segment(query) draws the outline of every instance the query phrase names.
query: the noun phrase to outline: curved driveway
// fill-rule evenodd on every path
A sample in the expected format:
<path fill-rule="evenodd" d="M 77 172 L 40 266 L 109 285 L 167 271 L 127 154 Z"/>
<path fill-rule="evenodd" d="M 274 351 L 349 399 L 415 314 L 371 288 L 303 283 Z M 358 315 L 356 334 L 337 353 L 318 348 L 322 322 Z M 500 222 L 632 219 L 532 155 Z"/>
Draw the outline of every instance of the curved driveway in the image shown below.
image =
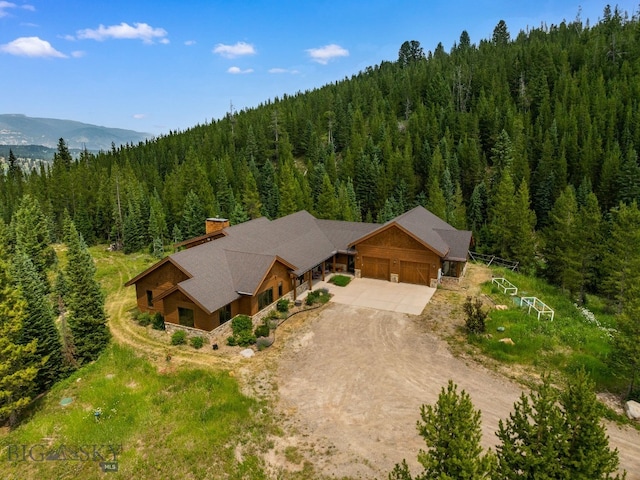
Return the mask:
<path fill-rule="evenodd" d="M 521 392 L 521 387 L 478 365 L 452 356 L 446 343 L 427 331 L 419 317 L 368 308 L 331 303 L 310 318 L 289 339 L 278 366 L 278 388 L 281 405 L 300 436 L 314 442 L 310 451 L 327 453 L 311 459 L 322 474 L 358 478 L 385 478 L 396 463 L 405 458 L 415 472 L 417 468 L 416 454 L 425 445 L 415 430 L 421 404 L 434 404 L 441 389 L 450 379 L 469 393 L 475 406 L 482 411 L 483 442 L 485 446 L 495 445 L 498 420 L 507 417 Z M 612 445 L 621 448 L 621 460 L 631 479 L 640 477 L 640 436 L 636 430 L 613 427 L 610 431 Z"/>

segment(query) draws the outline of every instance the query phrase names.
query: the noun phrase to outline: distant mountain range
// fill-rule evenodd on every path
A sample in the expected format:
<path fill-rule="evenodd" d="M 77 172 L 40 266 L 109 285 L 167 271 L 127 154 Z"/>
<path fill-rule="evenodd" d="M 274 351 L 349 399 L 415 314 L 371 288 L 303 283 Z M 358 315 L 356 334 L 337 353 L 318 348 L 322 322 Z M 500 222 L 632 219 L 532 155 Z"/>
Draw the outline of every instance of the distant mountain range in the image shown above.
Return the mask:
<path fill-rule="evenodd" d="M 111 128 L 99 126 L 68 120 L 29 117 L 21 114 L 0 114 L 0 145 L 14 145 L 18 146 L 37 145 L 56 149 L 60 137 L 64 139 L 70 149 L 86 149 L 91 151 L 110 150 L 113 142 L 116 146 L 129 143 L 135 144 L 153 136 L 151 134 L 116 128 Z"/>

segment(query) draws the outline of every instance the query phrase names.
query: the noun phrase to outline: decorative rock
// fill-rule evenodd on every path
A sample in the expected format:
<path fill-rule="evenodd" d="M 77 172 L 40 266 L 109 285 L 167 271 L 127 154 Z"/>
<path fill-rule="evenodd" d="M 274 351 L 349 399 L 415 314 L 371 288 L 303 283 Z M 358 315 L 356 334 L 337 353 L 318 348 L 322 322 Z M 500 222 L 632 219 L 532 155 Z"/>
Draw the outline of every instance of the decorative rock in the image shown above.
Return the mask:
<path fill-rule="evenodd" d="M 499 340 L 499 342 L 504 343 L 510 345 L 515 345 L 515 344 L 511 338 L 503 338 Z"/>
<path fill-rule="evenodd" d="M 640 403 L 630 400 L 625 403 L 624 409 L 629 419 L 636 420 L 640 419 Z"/>
<path fill-rule="evenodd" d="M 497 327 L 497 331 L 499 332 L 503 332 L 505 331 L 505 327 L 501 326 L 499 327 Z"/>
<path fill-rule="evenodd" d="M 240 352 L 240 356 L 241 355 L 246 358 L 254 357 L 255 353 L 252 349 L 248 348 L 250 349 L 245 349 Z"/>

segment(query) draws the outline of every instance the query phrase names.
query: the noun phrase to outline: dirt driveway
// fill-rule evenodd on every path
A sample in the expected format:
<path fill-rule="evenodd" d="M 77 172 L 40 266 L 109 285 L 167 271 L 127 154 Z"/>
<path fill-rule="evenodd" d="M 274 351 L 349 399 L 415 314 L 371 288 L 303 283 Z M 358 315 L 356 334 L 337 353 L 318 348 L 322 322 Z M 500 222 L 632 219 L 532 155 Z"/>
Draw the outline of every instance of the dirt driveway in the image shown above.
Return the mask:
<path fill-rule="evenodd" d="M 393 465 L 405 457 L 414 471 L 417 467 L 416 454 L 424 445 L 416 430 L 420 404 L 435 402 L 441 388 L 451 379 L 470 394 L 475 406 L 482 411 L 484 446 L 495 445 L 498 420 L 507 417 L 522 390 L 519 386 L 479 365 L 453 356 L 447 344 L 428 330 L 422 318 L 399 313 L 337 304 L 330 304 L 295 325 L 296 333 L 289 335 L 278 362 L 277 383 L 281 409 L 289 424 L 284 429 L 296 437 L 290 441 L 308 446 L 302 453 L 312 461 L 319 473 L 331 476 L 357 478 L 386 478 Z M 640 433 L 614 427 L 610 431 L 611 443 L 621 449 L 621 459 L 631 478 L 640 478 Z"/>

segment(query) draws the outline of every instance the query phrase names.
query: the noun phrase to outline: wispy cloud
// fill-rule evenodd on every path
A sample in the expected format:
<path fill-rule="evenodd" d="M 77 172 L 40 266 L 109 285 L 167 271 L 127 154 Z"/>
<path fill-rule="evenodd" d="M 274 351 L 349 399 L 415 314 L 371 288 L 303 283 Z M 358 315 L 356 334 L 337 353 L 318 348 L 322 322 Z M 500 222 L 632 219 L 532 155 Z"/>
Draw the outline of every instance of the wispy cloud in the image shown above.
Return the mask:
<path fill-rule="evenodd" d="M 146 114 L 142 113 L 137 113 L 139 114 L 134 114 L 132 117 L 135 119 L 144 119 L 146 116 Z"/>
<path fill-rule="evenodd" d="M 272 68 L 268 70 L 268 73 L 273 74 L 298 74 L 299 72 L 298 70 L 292 69 L 276 68 Z"/>
<path fill-rule="evenodd" d="M 73 51 L 71 52 L 71 56 L 75 58 L 80 58 L 85 56 L 87 52 L 78 50 L 77 51 Z"/>
<path fill-rule="evenodd" d="M 97 29 L 84 29 L 77 32 L 77 39 L 92 39 L 98 41 L 103 41 L 109 39 L 137 39 L 141 40 L 146 44 L 153 44 L 155 39 L 161 43 L 170 43 L 167 38 L 168 32 L 162 28 L 155 28 L 145 23 L 134 23 L 132 26 L 124 22 L 118 25 L 105 26 L 101 24 Z"/>
<path fill-rule="evenodd" d="M 196 41 L 194 40 L 188 40 L 184 42 L 184 45 L 189 46 L 195 45 L 196 43 Z"/>
<path fill-rule="evenodd" d="M 35 11 L 35 7 L 33 5 L 27 4 L 22 5 L 18 5 L 14 3 L 2 0 L 0 3 L 0 17 L 8 16 L 9 14 L 8 10 L 13 9 L 22 9 L 31 11 Z"/>
<path fill-rule="evenodd" d="M 213 54 L 218 54 L 226 58 L 235 58 L 239 56 L 254 55 L 256 51 L 253 45 L 243 42 L 238 42 L 234 45 L 217 44 L 213 50 Z"/>
<path fill-rule="evenodd" d="M 341 57 L 345 57 L 349 55 L 349 51 L 340 46 L 336 44 L 330 44 L 325 46 L 318 48 L 307 49 L 306 51 L 309 55 L 313 61 L 325 65 L 331 60 L 335 58 Z"/>
<path fill-rule="evenodd" d="M 41 39 L 38 37 L 20 37 L 6 44 L 0 45 L 0 51 L 12 55 L 30 57 L 45 57 L 66 58 L 67 56 L 53 48 L 49 42 Z"/>
<path fill-rule="evenodd" d="M 246 74 L 253 73 L 254 70 L 250 68 L 248 69 L 243 70 L 236 66 L 232 66 L 234 67 L 230 67 L 227 71 L 227 73 L 234 74 Z"/>

